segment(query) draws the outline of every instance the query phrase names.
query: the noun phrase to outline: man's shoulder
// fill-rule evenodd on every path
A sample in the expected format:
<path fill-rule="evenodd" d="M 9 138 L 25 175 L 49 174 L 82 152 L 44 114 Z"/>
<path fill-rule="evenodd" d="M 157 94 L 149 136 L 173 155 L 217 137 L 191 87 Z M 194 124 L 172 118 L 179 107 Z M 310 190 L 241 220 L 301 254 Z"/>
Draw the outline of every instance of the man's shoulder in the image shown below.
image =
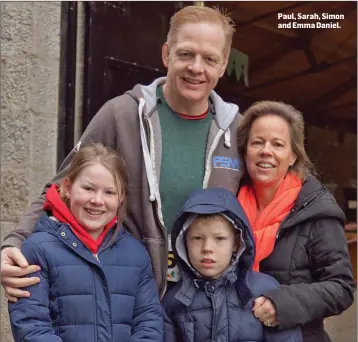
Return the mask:
<path fill-rule="evenodd" d="M 137 100 L 132 91 L 129 91 L 121 95 L 115 97 L 109 100 L 104 104 L 102 108 L 102 113 L 103 112 L 117 116 L 120 115 L 136 114 L 138 110 L 138 106 L 139 100 Z"/>

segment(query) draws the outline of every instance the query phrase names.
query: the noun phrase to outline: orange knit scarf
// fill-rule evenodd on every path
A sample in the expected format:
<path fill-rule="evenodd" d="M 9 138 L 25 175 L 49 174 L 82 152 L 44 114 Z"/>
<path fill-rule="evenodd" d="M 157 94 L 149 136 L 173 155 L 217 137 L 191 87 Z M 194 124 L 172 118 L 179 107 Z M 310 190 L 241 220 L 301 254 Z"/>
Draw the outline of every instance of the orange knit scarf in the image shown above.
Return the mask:
<path fill-rule="evenodd" d="M 238 199 L 243 208 L 251 226 L 254 234 L 256 249 L 254 265 L 252 270 L 259 271 L 259 263 L 271 254 L 274 248 L 276 237 L 280 224 L 290 212 L 295 202 L 302 187 L 302 181 L 295 175 L 289 172 L 280 185 L 273 199 L 260 214 L 257 214 L 257 203 L 254 190 L 251 185 L 245 185 L 239 190 Z"/>

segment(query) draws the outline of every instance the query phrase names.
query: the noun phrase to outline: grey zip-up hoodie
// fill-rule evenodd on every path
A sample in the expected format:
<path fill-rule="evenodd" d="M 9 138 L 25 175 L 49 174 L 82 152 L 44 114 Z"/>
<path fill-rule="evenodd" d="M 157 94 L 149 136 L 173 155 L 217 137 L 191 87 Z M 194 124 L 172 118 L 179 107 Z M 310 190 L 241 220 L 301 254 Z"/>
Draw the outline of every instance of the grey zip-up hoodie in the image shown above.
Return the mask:
<path fill-rule="evenodd" d="M 51 182 L 47 184 L 38 200 L 34 201 L 27 210 L 14 230 L 5 238 L 3 246 L 15 246 L 20 247 L 23 240 L 33 232 L 35 223 L 42 213 L 42 208 L 47 189 L 51 184 L 60 182 L 65 176 L 73 156 L 79 148 L 95 142 L 99 142 L 116 150 L 125 160 L 129 174 L 128 201 L 127 215 L 124 224 L 126 229 L 145 244 L 151 257 L 155 276 L 160 293 L 164 294 L 166 286 L 168 248 L 167 233 L 163 223 L 159 185 L 162 149 L 161 130 L 157 108 L 157 100 L 156 93 L 157 87 L 165 83 L 166 77 L 157 79 L 149 86 L 137 85 L 130 91 L 105 103 L 89 124 L 76 146 L 66 158 L 60 168 L 58 173 Z M 239 155 L 237 144 L 237 132 L 239 123 L 242 117 L 236 105 L 224 102 L 213 90 L 210 96 L 211 109 L 214 114 L 209 131 L 206 151 L 205 174 L 202 187 L 220 187 L 225 188 L 236 194 L 243 172 L 242 161 Z"/>

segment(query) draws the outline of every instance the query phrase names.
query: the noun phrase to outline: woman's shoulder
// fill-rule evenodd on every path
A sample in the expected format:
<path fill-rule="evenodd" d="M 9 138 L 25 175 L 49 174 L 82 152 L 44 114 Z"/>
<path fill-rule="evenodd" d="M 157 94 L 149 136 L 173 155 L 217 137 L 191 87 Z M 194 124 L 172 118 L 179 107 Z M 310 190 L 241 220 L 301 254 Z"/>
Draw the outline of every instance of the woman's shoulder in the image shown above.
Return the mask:
<path fill-rule="evenodd" d="M 290 225 L 296 225 L 304 223 L 304 224 L 308 225 L 314 222 L 322 220 L 328 220 L 337 221 L 344 225 L 345 217 L 343 210 L 339 206 L 334 197 L 315 176 L 309 175 L 303 184 L 301 191 L 296 201 L 292 216 L 290 219 Z"/>

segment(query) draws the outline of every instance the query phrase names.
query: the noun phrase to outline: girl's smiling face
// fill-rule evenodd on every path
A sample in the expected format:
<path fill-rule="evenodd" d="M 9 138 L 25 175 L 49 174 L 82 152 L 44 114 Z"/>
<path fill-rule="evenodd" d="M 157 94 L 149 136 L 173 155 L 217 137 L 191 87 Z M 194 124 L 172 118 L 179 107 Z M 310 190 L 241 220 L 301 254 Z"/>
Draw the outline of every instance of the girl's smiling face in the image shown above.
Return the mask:
<path fill-rule="evenodd" d="M 72 214 L 83 228 L 96 240 L 107 225 L 117 214 L 120 203 L 116 180 L 110 171 L 99 162 L 86 166 L 72 183 L 67 179 L 64 183 L 66 190 L 66 196 L 70 204 L 70 210 Z"/>

